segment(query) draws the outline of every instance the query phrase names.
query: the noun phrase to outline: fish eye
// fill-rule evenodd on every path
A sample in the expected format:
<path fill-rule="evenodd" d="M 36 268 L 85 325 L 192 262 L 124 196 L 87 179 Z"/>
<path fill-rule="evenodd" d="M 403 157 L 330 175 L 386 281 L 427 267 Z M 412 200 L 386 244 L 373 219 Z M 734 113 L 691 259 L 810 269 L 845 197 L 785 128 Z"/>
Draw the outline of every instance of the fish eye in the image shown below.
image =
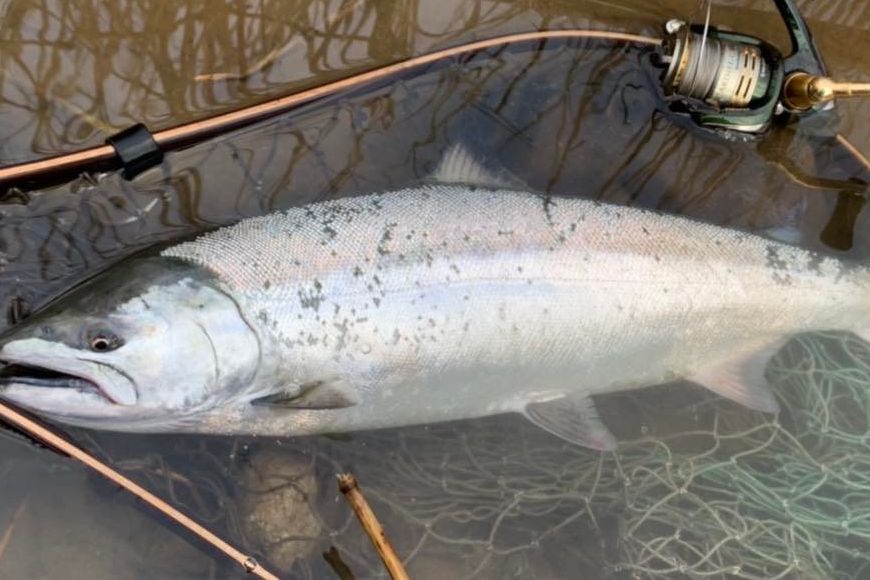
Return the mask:
<path fill-rule="evenodd" d="M 102 353 L 114 350 L 121 346 L 123 343 L 120 338 L 111 333 L 104 331 L 98 331 L 91 334 L 88 339 L 89 346 L 92 351 Z"/>

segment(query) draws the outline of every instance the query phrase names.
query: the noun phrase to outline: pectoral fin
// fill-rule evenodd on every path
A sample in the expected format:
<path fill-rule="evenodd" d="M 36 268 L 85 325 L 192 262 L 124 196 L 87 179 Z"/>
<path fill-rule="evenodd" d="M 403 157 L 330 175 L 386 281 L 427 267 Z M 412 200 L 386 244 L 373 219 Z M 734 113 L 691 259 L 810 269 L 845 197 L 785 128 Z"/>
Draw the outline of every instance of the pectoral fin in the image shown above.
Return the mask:
<path fill-rule="evenodd" d="M 251 405 L 301 409 L 331 409 L 351 407 L 359 403 L 359 395 L 353 387 L 340 378 L 320 380 L 281 390 L 275 393 L 251 401 Z"/>
<path fill-rule="evenodd" d="M 558 437 L 575 444 L 598 450 L 612 450 L 616 448 L 617 443 L 615 438 L 599 418 L 591 397 L 587 396 L 567 396 L 542 402 L 530 402 L 525 407 L 524 414 L 534 424 Z"/>
<path fill-rule="evenodd" d="M 785 341 L 781 340 L 772 343 L 745 349 L 687 378 L 692 381 L 722 396 L 752 409 L 775 414 L 779 409 L 779 405 L 768 385 L 765 375 L 765 369 L 770 359 L 781 347 Z"/>

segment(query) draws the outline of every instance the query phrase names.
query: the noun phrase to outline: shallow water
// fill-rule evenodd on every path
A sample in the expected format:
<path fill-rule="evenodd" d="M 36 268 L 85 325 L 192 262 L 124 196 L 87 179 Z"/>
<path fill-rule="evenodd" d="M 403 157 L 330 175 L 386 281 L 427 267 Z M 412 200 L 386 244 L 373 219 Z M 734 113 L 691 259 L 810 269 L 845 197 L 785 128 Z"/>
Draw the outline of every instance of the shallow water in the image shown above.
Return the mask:
<path fill-rule="evenodd" d="M 828 140 L 808 136 L 804 127 L 778 128 L 761 142 L 729 143 L 687 130 L 664 112 L 646 50 L 595 41 L 495 50 L 311 105 L 296 112 L 168 156 L 164 164 L 127 183 L 116 175 L 86 176 L 48 190 L 9 194 L 0 207 L 0 305 L 32 311 L 81 279 L 137 251 L 250 216 L 315 200 L 394 188 L 425 177 L 448 144 L 462 142 L 503 165 L 537 190 L 655 208 L 796 241 L 804 246 L 861 259 L 870 252 L 867 218 L 851 191 L 866 191 L 867 173 Z M 694 1 L 386 2 L 374 1 L 155 2 L 104 3 L 31 1 L 1 4 L 4 26 L 0 32 L 0 156 L 5 164 L 98 144 L 110 133 L 142 120 L 154 131 L 424 51 L 503 33 L 543 28 L 590 27 L 655 35 L 662 20 L 699 14 Z M 283 450 L 280 482 L 302 464 L 315 481 L 308 496 L 322 528 L 314 540 L 288 543 L 310 554 L 291 565 L 294 577 L 332 577 L 322 553 L 333 545 L 357 577 L 373 577 L 380 567 L 338 495 L 332 476 L 342 470 L 357 470 L 415 578 L 601 576 L 625 559 L 625 543 L 613 544 L 627 524 L 612 502 L 625 491 L 601 494 L 608 502 L 588 511 L 589 479 L 597 458 L 526 426 L 515 417 L 465 423 L 284 442 L 72 432 L 74 437 L 253 552 L 280 559 L 274 546 L 248 532 L 242 522 L 260 488 L 251 476 Z M 0 529 L 11 530 L 0 542 L 0 577 L 142 577 L 235 577 L 239 571 L 72 463 L 14 439 L 0 439 L 4 493 L 0 499 Z M 626 439 L 684 429 L 710 430 L 721 412 L 744 425 L 760 418 L 715 403 L 685 386 L 670 386 L 662 392 L 607 398 L 601 403 L 608 423 Z M 833 75 L 870 81 L 870 22 L 864 2 L 802 1 Z M 784 35 L 766 1 L 716 3 L 714 21 L 783 44 Z M 865 153 L 870 151 L 870 102 L 842 104 L 840 131 Z M 288 528 L 312 519 L 288 510 Z M 568 454 L 575 472 L 554 467 Z"/>

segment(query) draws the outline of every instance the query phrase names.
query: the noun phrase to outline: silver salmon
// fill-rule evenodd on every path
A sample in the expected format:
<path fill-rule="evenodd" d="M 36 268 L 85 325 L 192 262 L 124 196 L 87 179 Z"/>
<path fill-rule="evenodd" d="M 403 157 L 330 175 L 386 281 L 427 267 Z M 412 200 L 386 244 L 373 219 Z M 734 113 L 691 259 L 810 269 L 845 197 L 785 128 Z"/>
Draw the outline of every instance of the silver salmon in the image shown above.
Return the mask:
<path fill-rule="evenodd" d="M 399 426 L 517 412 L 564 440 L 598 449 L 614 448 L 614 437 L 595 412 L 594 395 L 686 378 L 755 410 L 777 412 L 777 403 L 763 379 L 766 361 L 790 336 L 804 331 L 843 330 L 863 334 L 868 326 L 868 269 L 745 233 L 645 210 L 535 194 L 504 186 L 500 176 L 474 163 L 460 147 L 447 154 L 434 182 L 399 191 L 323 202 L 246 220 L 163 251 L 159 256 L 131 260 L 96 277 L 10 331 L 0 340 L 0 396 L 58 420 L 87 427 L 140 432 L 161 431 L 286 436 Z"/>

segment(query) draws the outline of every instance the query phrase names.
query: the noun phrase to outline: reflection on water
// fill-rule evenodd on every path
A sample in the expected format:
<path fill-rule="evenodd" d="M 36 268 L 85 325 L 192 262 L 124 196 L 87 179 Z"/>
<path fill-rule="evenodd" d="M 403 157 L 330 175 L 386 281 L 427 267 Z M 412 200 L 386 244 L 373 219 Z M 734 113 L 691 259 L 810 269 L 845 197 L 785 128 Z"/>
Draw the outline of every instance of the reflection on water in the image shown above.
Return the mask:
<path fill-rule="evenodd" d="M 691 17 L 700 13 L 697 0 L 542 0 L 530 3 L 498 1 L 337 0 L 257 1 L 250 2 L 140 1 L 109 3 L 80 0 L 32 0 L 1 5 L 4 26 L 0 32 L 0 124 L 3 136 L 0 158 L 9 163 L 99 144 L 110 134 L 141 121 L 155 131 L 216 112 L 234 108 L 367 67 L 484 36 L 534 29 L 593 26 L 653 34 L 672 16 Z M 866 78 L 870 54 L 854 48 L 865 43 L 869 20 L 865 3 L 848 0 L 799 1 L 815 29 L 833 72 L 843 77 Z M 768 0 L 717 0 L 715 22 L 787 46 L 784 31 Z"/>
<path fill-rule="evenodd" d="M 487 34 L 545 27 L 589 24 L 591 18 L 606 11 L 599 2 L 552 2 L 533 8 L 516 2 L 445 2 L 330 0 L 231 2 L 111 2 L 46 0 L 8 4 L 4 9 L 3 50 L 0 54 L 0 86 L 3 92 L 0 119 L 4 132 L 3 157 L 7 162 L 101 143 L 107 135 L 140 121 L 155 130 L 197 118 L 211 112 L 233 108 L 354 70 Z M 632 28 L 651 30 L 658 19 L 629 2 L 621 15 L 632 18 Z"/>
<path fill-rule="evenodd" d="M 817 250 L 836 245 L 823 233 L 844 223 L 830 219 L 838 203 L 838 183 L 862 179 L 859 168 L 828 140 L 808 138 L 793 127 L 779 128 L 762 143 L 728 143 L 690 132 L 663 113 L 646 49 L 586 41 L 498 49 L 340 97 L 167 157 L 164 164 L 128 183 L 114 175 L 86 176 L 52 189 L 11 196 L 0 207 L 0 305 L 32 310 L 93 272 L 135 252 L 252 215 L 320 199 L 393 188 L 424 178 L 449 143 L 464 142 L 503 164 L 537 190 L 655 208 L 792 240 Z M 847 550 L 836 557 L 818 547 L 824 541 L 845 547 L 858 536 L 838 536 L 818 527 L 745 529 L 729 520 L 729 537 L 705 564 L 697 564 L 701 530 L 678 537 L 672 528 L 681 516 L 698 523 L 706 541 L 715 536 L 705 502 L 728 487 L 707 479 L 689 494 L 670 497 L 677 480 L 643 480 L 704 464 L 712 471 L 727 453 L 701 459 L 715 426 L 731 433 L 754 428 L 762 419 L 675 385 L 660 392 L 614 397 L 601 401 L 605 418 L 624 439 L 672 436 L 666 449 L 644 441 L 626 446 L 620 459 L 570 448 L 514 418 L 280 442 L 74 432 L 77 438 L 230 538 L 309 579 L 333 574 L 321 553 L 333 546 L 357 577 L 373 577 L 381 568 L 337 494 L 332 477 L 337 471 L 356 470 L 416 578 L 597 576 L 674 568 L 671 577 L 698 572 L 706 565 L 759 571 L 743 548 L 758 544 L 805 561 L 804 577 L 824 577 L 834 564 L 855 572 L 862 563 Z M 697 11 L 694 1 L 391 2 L 374 1 L 98 3 L 33 1 L 4 4 L 0 38 L 0 125 L 4 163 L 101 143 L 106 135 L 138 121 L 160 129 L 429 49 L 504 32 L 583 25 L 654 34 L 664 19 Z M 63 460 L 13 441 L 0 440 L 4 459 L 0 529 L 12 529 L 7 542 L 0 533 L 0 575 L 36 577 L 116 577 L 120 568 L 137 577 L 231 576 L 237 571 L 218 557 L 201 551 L 129 500 Z M 803 3 L 833 73 L 868 81 L 867 3 L 830 0 Z M 284 501 L 320 523 L 296 529 L 298 535 L 268 542 L 249 522 L 264 481 L 287 481 Z M 784 37 L 768 2 L 717 2 L 716 21 L 782 43 Z M 843 132 L 864 152 L 870 150 L 866 102 L 840 106 Z M 735 443 L 746 446 L 767 435 L 777 458 L 801 456 L 777 427 L 768 425 Z M 870 253 L 866 216 L 847 209 L 857 221 L 849 255 L 861 259 Z M 814 482 L 806 460 L 782 463 L 781 481 Z M 845 517 L 832 506 L 799 506 L 856 524 L 864 503 L 844 503 L 856 512 Z M 656 517 L 639 522 L 633 507 L 667 497 Z M 814 441 L 801 441 L 818 461 L 839 462 Z M 783 382 L 798 361 L 784 357 Z M 703 438 L 677 435 L 692 429 L 706 432 Z M 845 483 L 821 493 L 845 495 Z M 780 561 L 761 576 L 789 568 Z"/>

